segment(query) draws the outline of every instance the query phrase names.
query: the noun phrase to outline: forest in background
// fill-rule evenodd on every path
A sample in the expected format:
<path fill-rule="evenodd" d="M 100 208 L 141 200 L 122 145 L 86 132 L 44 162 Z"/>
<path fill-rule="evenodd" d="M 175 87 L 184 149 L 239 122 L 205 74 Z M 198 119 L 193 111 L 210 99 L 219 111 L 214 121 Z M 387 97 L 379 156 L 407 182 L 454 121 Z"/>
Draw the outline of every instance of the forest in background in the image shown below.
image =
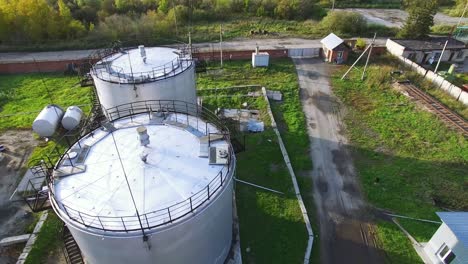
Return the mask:
<path fill-rule="evenodd" d="M 396 30 L 374 25 L 368 25 L 360 15 L 343 12 L 339 14 L 327 14 L 327 10 L 333 5 L 333 0 L 0 0 L 0 47 L 53 46 L 61 45 L 66 48 L 81 48 L 96 47 L 118 40 L 149 40 L 153 44 L 162 44 L 173 41 L 187 41 L 187 31 L 192 31 L 195 40 L 206 41 L 216 34 L 206 33 L 214 28 L 210 25 L 227 24 L 226 29 L 236 33 L 226 34 L 233 37 L 246 36 L 247 32 L 259 31 L 260 32 L 275 31 L 298 36 L 321 36 L 331 31 L 367 36 L 370 28 L 381 36 L 393 36 Z M 335 0 L 334 7 L 395 7 L 401 5 L 401 0 Z M 455 6 L 451 12 L 456 13 L 461 8 L 463 0 L 438 0 L 439 5 L 448 6 Z"/>

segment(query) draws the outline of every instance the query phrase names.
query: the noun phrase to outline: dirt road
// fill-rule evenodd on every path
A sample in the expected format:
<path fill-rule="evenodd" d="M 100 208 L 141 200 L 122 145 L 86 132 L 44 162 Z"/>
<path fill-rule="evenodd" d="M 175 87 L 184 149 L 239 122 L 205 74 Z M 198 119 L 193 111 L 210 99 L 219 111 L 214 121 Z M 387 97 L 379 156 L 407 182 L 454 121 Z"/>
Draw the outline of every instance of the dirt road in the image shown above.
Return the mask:
<path fill-rule="evenodd" d="M 0 161 L 0 239 L 6 237 L 24 234 L 26 227 L 32 223 L 34 219 L 27 206 L 22 202 L 14 201 L 19 198 L 16 196 L 11 197 L 24 170 L 22 169 L 37 142 L 34 138 L 31 131 L 17 131 L 11 130 L 0 132 L 0 144 L 5 145 L 7 150 L 1 153 L 2 157 Z M 17 246 L 5 247 L 0 247 L 0 263 L 15 263 L 22 250 L 22 245 Z"/>
<path fill-rule="evenodd" d="M 389 27 L 401 27 L 404 23 L 408 15 L 404 10 L 396 9 L 373 9 L 351 8 L 345 9 L 336 9 L 338 10 L 342 10 L 354 12 L 358 13 L 365 17 L 368 22 L 370 23 L 383 25 Z M 459 18 L 457 17 L 451 17 L 442 13 L 437 13 L 434 17 L 434 25 L 442 24 L 451 25 L 457 25 Z M 463 18 L 461 23 L 468 23 L 468 18 Z"/>
<path fill-rule="evenodd" d="M 368 216 L 366 204 L 361 194 L 359 181 L 355 172 L 350 154 L 346 147 L 347 141 L 342 133 L 343 125 L 340 114 L 340 106 L 332 93 L 329 80 L 329 73 L 331 65 L 323 63 L 320 59 L 294 59 L 299 79 L 301 100 L 308 124 L 308 131 L 311 142 L 311 156 L 314 168 L 312 174 L 314 185 L 314 196 L 320 229 L 321 258 L 323 263 L 360 263 L 383 263 L 382 253 L 376 248 L 373 234 L 374 227 L 368 221 Z"/>

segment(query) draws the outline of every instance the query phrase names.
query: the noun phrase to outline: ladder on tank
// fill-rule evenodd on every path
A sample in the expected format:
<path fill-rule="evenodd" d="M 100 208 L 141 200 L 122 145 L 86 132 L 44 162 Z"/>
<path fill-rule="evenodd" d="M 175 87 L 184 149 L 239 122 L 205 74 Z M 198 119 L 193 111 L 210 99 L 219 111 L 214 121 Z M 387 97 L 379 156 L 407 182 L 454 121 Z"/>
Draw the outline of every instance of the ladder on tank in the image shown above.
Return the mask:
<path fill-rule="evenodd" d="M 66 225 L 64 225 L 62 231 L 63 247 L 63 251 L 67 264 L 83 264 L 85 263 L 82 257 L 81 251 L 71 233 Z"/>

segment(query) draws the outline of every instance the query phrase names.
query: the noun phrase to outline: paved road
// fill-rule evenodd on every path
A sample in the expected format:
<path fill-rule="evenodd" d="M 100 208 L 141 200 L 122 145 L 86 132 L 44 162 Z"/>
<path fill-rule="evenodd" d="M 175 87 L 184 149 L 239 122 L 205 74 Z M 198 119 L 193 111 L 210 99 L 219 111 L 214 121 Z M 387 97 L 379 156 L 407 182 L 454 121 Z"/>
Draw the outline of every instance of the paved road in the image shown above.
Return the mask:
<path fill-rule="evenodd" d="M 345 9 L 335 9 L 340 11 L 342 10 L 354 12 L 358 13 L 364 16 L 369 23 L 379 24 L 384 25 L 388 27 L 401 27 L 404 23 L 408 15 L 404 10 L 396 9 L 372 9 L 350 8 Z M 436 25 L 440 24 L 455 25 L 458 23 L 459 17 L 454 17 L 448 16 L 442 13 L 437 13 L 434 18 L 434 24 Z M 463 18 L 461 23 L 468 23 L 468 18 Z"/>
<path fill-rule="evenodd" d="M 366 204 L 361 194 L 359 181 L 355 172 L 350 154 L 346 147 L 347 141 L 342 133 L 343 125 L 340 114 L 340 106 L 332 93 L 329 80 L 329 73 L 332 65 L 326 64 L 318 59 L 294 59 L 299 79 L 301 100 L 308 124 L 308 131 L 311 142 L 311 152 L 313 167 L 312 177 L 314 182 L 314 197 L 319 220 L 322 263 L 346 263 L 350 264 L 375 263 L 383 263 L 382 254 L 375 247 L 373 235 L 373 226 L 367 221 Z"/>
<path fill-rule="evenodd" d="M 242 39 L 223 42 L 223 50 L 250 50 L 254 51 L 257 44 L 259 45 L 260 49 L 281 49 L 304 48 L 318 48 L 322 46 L 319 39 L 283 38 L 285 39 Z M 38 52 L 14 52 L 0 53 L 0 63 L 28 62 L 39 61 L 53 61 L 76 60 L 86 58 L 95 50 L 72 50 L 70 51 Z M 219 50 L 219 43 L 198 43 L 193 46 L 201 52 L 210 52 Z M 377 45 L 385 46 L 386 39 L 377 39 L 376 41 Z"/>

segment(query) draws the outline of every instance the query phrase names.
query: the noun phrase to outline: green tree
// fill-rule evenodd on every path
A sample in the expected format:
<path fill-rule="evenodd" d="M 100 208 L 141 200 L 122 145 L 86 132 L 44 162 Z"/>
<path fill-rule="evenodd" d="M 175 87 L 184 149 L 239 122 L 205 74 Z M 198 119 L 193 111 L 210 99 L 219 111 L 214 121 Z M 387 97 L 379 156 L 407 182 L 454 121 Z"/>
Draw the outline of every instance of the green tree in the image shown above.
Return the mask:
<path fill-rule="evenodd" d="M 408 17 L 405 22 L 404 26 L 402 28 L 398 33 L 397 37 L 403 38 L 418 39 L 425 38 L 430 32 L 430 27 L 434 25 L 434 15 L 436 14 L 438 7 L 438 0 L 406 0 L 404 4 L 405 8 L 408 13 Z"/>
<path fill-rule="evenodd" d="M 466 0 L 456 0 L 456 2 L 454 8 L 451 9 L 449 13 L 452 16 L 460 16 L 462 15 L 464 10 L 465 10 L 465 6 L 468 4 Z"/>
<path fill-rule="evenodd" d="M 352 12 L 339 11 L 335 11 L 329 13 L 320 23 L 321 27 L 328 33 L 333 32 L 337 34 L 346 35 L 350 36 L 365 33 L 367 27 L 367 23 L 365 19 L 362 15 Z"/>
<path fill-rule="evenodd" d="M 158 11 L 163 12 L 161 13 L 167 14 L 167 13 L 169 10 L 169 0 L 160 0 L 158 6 Z"/>
<path fill-rule="evenodd" d="M 0 10 L 0 42 L 1 42 L 5 41 L 7 36 L 8 36 L 8 28 L 6 19 L 1 9 Z"/>

